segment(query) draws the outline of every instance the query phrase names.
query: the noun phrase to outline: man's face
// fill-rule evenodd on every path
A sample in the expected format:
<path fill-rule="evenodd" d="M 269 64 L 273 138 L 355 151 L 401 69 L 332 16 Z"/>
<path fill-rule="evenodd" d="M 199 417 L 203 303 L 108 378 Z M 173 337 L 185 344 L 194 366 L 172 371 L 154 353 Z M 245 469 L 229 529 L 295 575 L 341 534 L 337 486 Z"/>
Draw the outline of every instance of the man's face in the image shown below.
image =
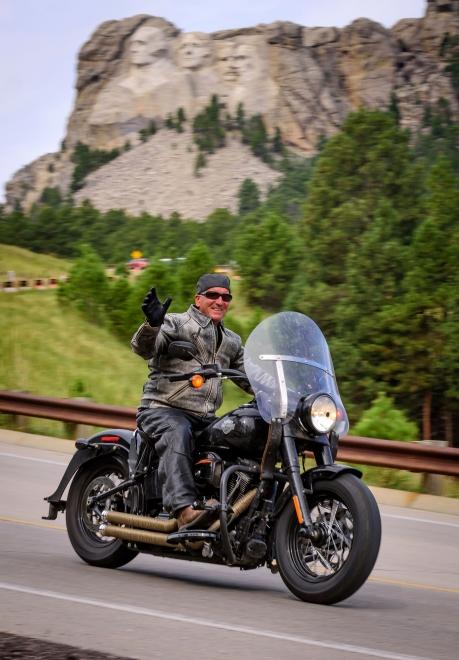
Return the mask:
<path fill-rule="evenodd" d="M 203 294 L 199 294 L 195 296 L 195 304 L 201 313 L 209 317 L 215 323 L 221 322 L 227 312 L 230 303 L 225 301 L 220 297 L 214 300 L 208 298 Z M 220 287 L 211 287 L 205 292 L 215 292 L 219 294 L 227 294 L 229 293 L 228 289 Z"/>

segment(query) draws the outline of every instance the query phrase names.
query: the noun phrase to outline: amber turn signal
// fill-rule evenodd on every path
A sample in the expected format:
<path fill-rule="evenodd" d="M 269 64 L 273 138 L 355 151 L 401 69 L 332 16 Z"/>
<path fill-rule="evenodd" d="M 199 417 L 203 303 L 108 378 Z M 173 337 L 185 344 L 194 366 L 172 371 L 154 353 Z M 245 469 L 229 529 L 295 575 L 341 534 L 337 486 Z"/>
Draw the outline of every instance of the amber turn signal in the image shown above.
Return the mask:
<path fill-rule="evenodd" d="M 205 382 L 205 380 L 202 375 L 196 374 L 191 377 L 190 382 L 192 386 L 193 387 L 198 389 L 198 388 L 202 387 Z"/>
<path fill-rule="evenodd" d="M 300 525 L 303 523 L 303 517 L 301 511 L 300 504 L 297 496 L 295 494 L 292 499 L 293 499 L 293 502 L 298 521 Z"/>

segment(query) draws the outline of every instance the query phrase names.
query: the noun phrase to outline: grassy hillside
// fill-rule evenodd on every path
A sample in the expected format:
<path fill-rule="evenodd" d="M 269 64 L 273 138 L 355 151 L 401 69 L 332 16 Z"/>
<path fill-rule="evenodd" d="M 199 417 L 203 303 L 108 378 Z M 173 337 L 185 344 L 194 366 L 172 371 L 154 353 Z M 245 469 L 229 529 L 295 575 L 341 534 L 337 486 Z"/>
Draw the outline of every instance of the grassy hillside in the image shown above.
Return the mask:
<path fill-rule="evenodd" d="M 69 261 L 42 254 L 35 253 L 15 246 L 0 244 L 0 281 L 7 280 L 7 271 L 14 271 L 19 279 L 24 279 L 38 277 L 55 277 L 67 273 L 71 265 Z"/>
<path fill-rule="evenodd" d="M 19 389 L 42 394 L 57 396 L 87 395 L 96 401 L 125 405 L 133 405 L 137 403 L 141 385 L 145 375 L 145 367 L 142 360 L 133 354 L 128 345 L 124 346 L 105 329 L 87 322 L 74 312 L 60 308 L 54 291 L 30 291 L 15 294 L 2 293 L 0 299 L 0 352 L 3 358 L 0 370 L 0 389 Z"/>

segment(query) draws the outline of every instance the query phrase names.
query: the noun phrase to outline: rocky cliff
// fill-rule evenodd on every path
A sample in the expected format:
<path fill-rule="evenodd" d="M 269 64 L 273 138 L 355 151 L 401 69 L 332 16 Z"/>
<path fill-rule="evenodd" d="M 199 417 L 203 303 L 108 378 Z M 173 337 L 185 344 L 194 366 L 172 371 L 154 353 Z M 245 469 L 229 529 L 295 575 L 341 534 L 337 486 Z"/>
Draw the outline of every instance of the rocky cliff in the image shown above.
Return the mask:
<path fill-rule="evenodd" d="M 142 144 L 138 133 L 153 121 L 160 128 L 169 114 L 181 107 L 190 119 L 208 103 L 211 94 L 217 94 L 226 111 L 233 115 L 241 102 L 247 115 L 261 113 L 271 134 L 278 126 L 285 144 L 312 155 L 320 137 L 333 135 L 349 112 L 362 106 L 385 109 L 396 102 L 402 127 L 419 130 L 426 107 L 434 105 L 442 98 L 447 99 L 454 117 L 459 117 L 459 91 L 452 82 L 451 57 L 459 42 L 459 0 L 427 0 L 425 17 L 418 19 L 403 19 L 390 29 L 362 17 L 341 30 L 333 27 L 306 27 L 283 21 L 214 33 L 183 33 L 165 19 L 145 15 L 103 23 L 80 50 L 78 63 L 77 94 L 62 152 L 45 155 L 17 172 L 7 186 L 7 204 L 21 203 L 27 207 L 38 199 L 44 187 L 59 187 L 67 193 L 74 165 L 70 157 L 78 141 L 104 151 L 130 143 L 132 150 L 89 176 L 78 198 L 88 197 L 103 209 L 111 205 L 159 213 L 173 208 L 187 215 L 203 215 L 208 206 L 221 206 L 220 192 L 230 180 L 229 191 L 233 198 L 239 181 L 248 175 L 265 188 L 274 178 L 265 163 L 254 162 L 244 146 L 231 145 L 235 151 L 226 166 L 219 169 L 219 185 L 213 180 L 203 184 L 207 192 L 206 205 L 187 207 L 188 192 L 182 200 L 180 191 L 195 187 L 192 180 L 174 190 L 171 169 L 179 181 L 184 170 L 192 174 L 191 154 L 194 148 L 189 136 L 177 138 L 168 131 L 169 146 L 161 131 L 146 145 Z M 162 180 L 170 192 L 163 204 L 156 194 L 142 194 L 142 190 L 162 190 Z M 211 175 L 211 167 L 202 170 L 202 180 Z M 172 143 L 181 143 L 174 157 Z M 172 155 L 168 166 L 167 153 Z"/>

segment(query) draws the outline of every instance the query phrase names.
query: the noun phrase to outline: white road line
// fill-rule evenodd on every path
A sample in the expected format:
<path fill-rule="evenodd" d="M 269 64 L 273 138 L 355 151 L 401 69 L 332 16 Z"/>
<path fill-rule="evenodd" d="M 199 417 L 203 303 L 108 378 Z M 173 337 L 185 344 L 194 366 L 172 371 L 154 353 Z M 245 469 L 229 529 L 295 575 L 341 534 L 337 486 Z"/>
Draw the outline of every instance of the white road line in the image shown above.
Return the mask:
<path fill-rule="evenodd" d="M 382 517 L 411 521 L 426 523 L 428 524 L 441 525 L 452 527 L 459 528 L 459 523 L 452 523 L 448 522 L 422 518 L 406 516 L 399 515 L 393 514 L 384 514 L 383 512 Z"/>
<path fill-rule="evenodd" d="M 63 466 L 67 466 L 69 464 L 62 462 L 45 459 L 43 459 L 17 454 L 4 452 L 0 452 L 0 456 L 2 456 L 19 459 L 27 460 L 37 462 L 50 464 Z"/>
<path fill-rule="evenodd" d="M 209 628 L 225 630 L 242 634 L 285 641 L 303 645 L 330 649 L 391 660 L 429 660 L 425 657 L 405 655 L 376 649 L 332 642 L 325 642 L 285 633 L 278 633 L 273 631 L 230 624 L 176 614 L 171 614 L 155 610 L 124 604 L 110 603 L 106 601 L 84 598 L 56 592 L 31 588 L 9 583 L 0 582 L 0 589 L 23 593 L 100 608 L 130 613 L 165 620 L 192 624 Z"/>

